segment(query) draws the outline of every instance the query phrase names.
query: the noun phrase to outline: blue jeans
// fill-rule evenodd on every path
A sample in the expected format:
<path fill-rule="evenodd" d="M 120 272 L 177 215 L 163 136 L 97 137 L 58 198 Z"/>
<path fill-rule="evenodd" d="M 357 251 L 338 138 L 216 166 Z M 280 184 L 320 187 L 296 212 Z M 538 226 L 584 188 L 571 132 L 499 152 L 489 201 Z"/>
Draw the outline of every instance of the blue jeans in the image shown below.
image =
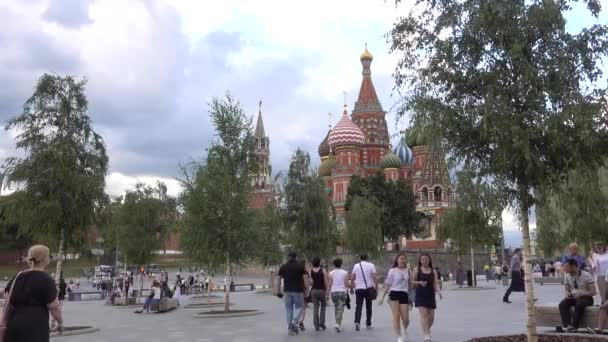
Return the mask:
<path fill-rule="evenodd" d="M 159 302 L 159 299 L 150 298 L 146 298 L 144 304 L 143 311 L 145 311 L 149 312 L 152 305 L 153 304 Z"/>
<path fill-rule="evenodd" d="M 301 292 L 284 292 L 284 299 L 286 311 L 286 316 L 288 328 L 293 325 L 297 325 L 300 317 L 301 311 L 304 305 L 304 294 Z"/>

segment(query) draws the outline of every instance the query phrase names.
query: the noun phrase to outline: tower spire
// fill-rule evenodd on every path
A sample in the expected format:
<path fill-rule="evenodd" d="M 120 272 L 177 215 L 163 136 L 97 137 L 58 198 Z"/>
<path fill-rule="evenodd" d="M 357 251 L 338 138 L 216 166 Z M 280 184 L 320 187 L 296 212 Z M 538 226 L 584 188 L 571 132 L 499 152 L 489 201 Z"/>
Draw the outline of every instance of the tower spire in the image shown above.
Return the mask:
<path fill-rule="evenodd" d="M 265 131 L 262 116 L 262 112 L 261 108 L 262 106 L 262 102 L 260 99 L 259 104 L 259 109 L 256 127 L 255 132 L 255 136 L 259 138 L 266 138 Z"/>

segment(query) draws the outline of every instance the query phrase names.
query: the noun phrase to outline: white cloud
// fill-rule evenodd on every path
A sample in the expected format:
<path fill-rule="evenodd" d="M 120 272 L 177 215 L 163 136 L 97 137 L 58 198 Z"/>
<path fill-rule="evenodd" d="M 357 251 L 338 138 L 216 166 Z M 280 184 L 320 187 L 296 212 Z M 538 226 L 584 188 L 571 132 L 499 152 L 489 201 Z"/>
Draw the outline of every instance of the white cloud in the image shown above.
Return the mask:
<path fill-rule="evenodd" d="M 126 191 L 131 189 L 139 182 L 152 186 L 156 186 L 157 181 L 164 182 L 167 186 L 167 193 L 172 196 L 177 196 L 181 191 L 181 185 L 177 179 L 161 178 L 153 176 L 141 176 L 135 177 L 127 176 L 117 172 L 113 172 L 106 177 L 106 191 L 109 195 L 114 196 L 123 195 Z"/>

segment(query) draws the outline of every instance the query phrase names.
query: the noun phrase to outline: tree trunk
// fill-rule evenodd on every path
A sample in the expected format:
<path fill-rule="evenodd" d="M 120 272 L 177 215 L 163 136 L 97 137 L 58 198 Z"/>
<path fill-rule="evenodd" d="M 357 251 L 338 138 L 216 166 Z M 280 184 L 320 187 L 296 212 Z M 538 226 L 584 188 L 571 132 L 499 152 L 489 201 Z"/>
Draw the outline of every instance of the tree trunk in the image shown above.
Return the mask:
<path fill-rule="evenodd" d="M 471 263 L 472 283 L 472 287 L 476 287 L 477 283 L 476 281 L 475 262 L 475 258 L 473 240 L 473 236 L 471 233 L 471 244 L 470 251 L 471 259 Z"/>
<path fill-rule="evenodd" d="M 61 276 L 65 251 L 64 252 L 65 246 L 65 228 L 61 228 L 60 232 L 59 241 L 57 260 L 56 265 L 56 269 L 55 280 L 56 284 L 59 284 L 59 280 Z"/>
<path fill-rule="evenodd" d="M 227 254 L 226 259 L 226 275 L 227 279 L 225 289 L 225 305 L 224 309 L 226 313 L 230 311 L 230 294 L 231 274 L 231 265 L 230 256 L 231 255 Z"/>
<path fill-rule="evenodd" d="M 536 327 L 536 321 L 534 303 L 535 305 L 534 296 L 535 298 L 534 290 L 531 258 L 531 250 L 529 226 L 528 187 L 520 185 L 520 192 L 519 196 L 520 206 L 521 225 L 523 241 L 523 263 L 525 280 L 526 300 L 526 307 L 527 317 L 526 326 L 527 342 L 538 342 L 538 339 Z"/>

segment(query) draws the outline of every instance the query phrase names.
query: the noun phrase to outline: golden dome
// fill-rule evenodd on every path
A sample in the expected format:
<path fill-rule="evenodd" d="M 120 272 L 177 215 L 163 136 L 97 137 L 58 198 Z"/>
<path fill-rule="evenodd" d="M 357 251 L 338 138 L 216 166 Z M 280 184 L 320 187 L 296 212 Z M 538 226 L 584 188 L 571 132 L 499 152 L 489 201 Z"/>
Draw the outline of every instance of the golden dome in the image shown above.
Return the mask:
<path fill-rule="evenodd" d="M 360 56 L 360 60 L 369 60 L 369 61 L 373 60 L 373 55 L 369 52 L 367 48 L 367 44 L 366 43 L 365 49 L 361 55 Z"/>

